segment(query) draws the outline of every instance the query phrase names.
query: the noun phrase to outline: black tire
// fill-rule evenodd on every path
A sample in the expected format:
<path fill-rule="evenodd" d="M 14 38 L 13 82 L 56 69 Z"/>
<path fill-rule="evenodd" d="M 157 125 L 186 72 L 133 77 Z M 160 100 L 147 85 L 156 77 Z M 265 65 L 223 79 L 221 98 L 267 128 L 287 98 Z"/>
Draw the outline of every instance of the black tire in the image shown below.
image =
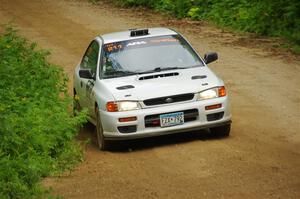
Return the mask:
<path fill-rule="evenodd" d="M 103 151 L 108 150 L 109 146 L 108 141 L 104 138 L 102 125 L 100 117 L 100 113 L 99 112 L 98 107 L 96 107 L 96 129 L 95 127 L 97 139 L 97 143 L 99 150 Z"/>
<path fill-rule="evenodd" d="M 216 127 L 210 128 L 210 132 L 213 136 L 224 137 L 228 137 L 230 133 L 231 125 L 232 124 L 229 124 L 225 125 Z"/>
<path fill-rule="evenodd" d="M 74 117 L 78 115 L 78 114 L 81 110 L 81 108 L 79 102 L 79 101 L 76 96 L 76 92 L 74 88 L 73 103 L 73 115 Z M 80 133 L 83 127 L 83 126 L 78 124 L 76 127 L 78 132 Z"/>
<path fill-rule="evenodd" d="M 76 116 L 79 111 L 80 113 L 81 108 L 78 100 L 76 97 L 76 93 L 74 88 L 73 103 L 73 115 Z"/>

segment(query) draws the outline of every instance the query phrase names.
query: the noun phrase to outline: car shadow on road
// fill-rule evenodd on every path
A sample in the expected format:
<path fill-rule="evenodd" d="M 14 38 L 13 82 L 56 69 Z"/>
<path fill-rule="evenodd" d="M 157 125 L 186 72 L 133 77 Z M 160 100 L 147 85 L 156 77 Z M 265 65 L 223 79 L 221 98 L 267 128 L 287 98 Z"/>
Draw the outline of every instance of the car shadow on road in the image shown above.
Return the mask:
<path fill-rule="evenodd" d="M 166 135 L 159 136 L 147 138 L 133 140 L 123 141 L 119 143 L 122 143 L 117 145 L 114 151 L 123 152 L 127 152 L 143 150 L 167 146 L 178 145 L 191 142 L 198 140 L 205 141 L 211 139 L 211 138 L 208 131 L 202 130 L 204 131 L 193 132 L 189 132 L 181 133 Z"/>
<path fill-rule="evenodd" d="M 146 138 L 137 139 L 133 140 L 113 141 L 110 142 L 110 147 L 109 152 L 117 152 L 126 153 L 135 151 L 146 150 L 161 147 L 173 145 L 178 145 L 187 143 L 195 141 L 207 141 L 211 140 L 224 139 L 224 137 L 220 137 L 214 136 L 208 130 L 204 129 L 203 130 L 193 131 L 181 133 L 172 134 Z M 95 128 L 92 124 L 88 123 L 82 127 L 78 136 L 77 139 L 83 141 L 90 140 L 87 142 L 92 148 L 97 149 L 96 136 L 95 132 Z"/>

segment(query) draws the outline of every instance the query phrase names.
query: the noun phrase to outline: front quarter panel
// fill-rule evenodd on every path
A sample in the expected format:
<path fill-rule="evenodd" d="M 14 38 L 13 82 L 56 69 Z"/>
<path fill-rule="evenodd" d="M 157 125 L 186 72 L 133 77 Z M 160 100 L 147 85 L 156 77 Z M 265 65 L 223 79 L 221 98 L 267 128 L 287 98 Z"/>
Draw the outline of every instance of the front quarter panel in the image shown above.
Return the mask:
<path fill-rule="evenodd" d="M 114 101 L 115 100 L 112 94 L 109 89 L 105 85 L 102 81 L 103 80 L 98 79 L 95 84 L 94 88 L 95 98 L 95 103 L 97 103 L 99 110 L 106 111 L 106 103 L 110 101 Z"/>

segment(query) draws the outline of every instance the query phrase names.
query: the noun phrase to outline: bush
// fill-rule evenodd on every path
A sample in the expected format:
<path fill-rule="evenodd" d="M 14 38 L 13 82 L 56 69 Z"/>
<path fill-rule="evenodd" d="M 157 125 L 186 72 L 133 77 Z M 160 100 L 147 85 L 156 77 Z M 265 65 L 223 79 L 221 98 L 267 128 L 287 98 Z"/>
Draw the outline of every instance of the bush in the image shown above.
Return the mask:
<path fill-rule="evenodd" d="M 193 19 L 198 20 L 202 19 L 211 21 L 219 25 L 231 27 L 238 30 L 256 33 L 262 35 L 275 36 L 279 36 L 284 38 L 295 45 L 295 47 L 299 49 L 300 43 L 300 0 L 265 0 L 261 1 L 255 0 L 256 1 L 238 0 L 147 0 L 113 0 L 120 3 L 120 1 L 123 5 L 132 6 L 146 6 L 158 10 L 166 11 L 173 14 L 175 16 L 180 18 L 185 17 L 190 17 Z"/>
<path fill-rule="evenodd" d="M 82 113 L 75 117 L 70 114 L 72 100 L 67 94 L 67 76 L 60 67 L 49 64 L 46 59 L 50 52 L 43 50 L 36 50 L 36 43 L 29 43 L 23 38 L 17 35 L 15 30 L 8 26 L 5 31 L 0 35 L 0 169 L 0 198 L 39 198 L 46 194 L 39 184 L 42 177 L 71 168 L 75 164 L 81 160 L 81 154 L 80 149 L 73 139 L 77 131 L 76 127 L 85 121 L 85 113 Z"/>

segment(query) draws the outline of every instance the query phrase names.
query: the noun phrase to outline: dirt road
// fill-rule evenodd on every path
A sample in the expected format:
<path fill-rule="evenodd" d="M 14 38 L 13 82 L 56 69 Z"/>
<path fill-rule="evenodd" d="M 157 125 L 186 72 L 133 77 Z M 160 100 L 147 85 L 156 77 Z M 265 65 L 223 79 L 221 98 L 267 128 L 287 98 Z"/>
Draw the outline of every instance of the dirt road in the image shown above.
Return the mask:
<path fill-rule="evenodd" d="M 51 61 L 62 66 L 72 79 L 72 73 L 89 42 L 95 35 L 137 27 L 148 27 L 165 26 L 174 28 L 185 35 L 201 54 L 210 51 L 217 51 L 220 56 L 219 61 L 209 66 L 224 79 L 230 92 L 233 117 L 232 135 L 226 139 L 212 139 L 203 132 L 194 132 L 178 135 L 147 139 L 129 143 L 121 150 L 110 152 L 99 152 L 94 144 L 89 144 L 85 150 L 85 161 L 71 172 L 59 178 L 46 178 L 45 185 L 53 187 L 54 192 L 68 198 L 296 198 L 300 198 L 300 58 L 276 51 L 275 55 L 268 47 L 272 45 L 264 40 L 252 39 L 245 40 L 240 36 L 231 34 L 202 23 L 175 20 L 152 13 L 148 14 L 138 9 L 134 10 L 121 9 L 102 3 L 96 6 L 86 1 L 70 0 L 66 1 L 56 0 L 0 0 L 0 23 L 14 22 L 20 29 L 22 34 L 31 40 L 38 42 L 41 47 L 52 49 Z M 92 129 L 86 127 L 79 137 L 84 138 L 91 137 Z"/>

